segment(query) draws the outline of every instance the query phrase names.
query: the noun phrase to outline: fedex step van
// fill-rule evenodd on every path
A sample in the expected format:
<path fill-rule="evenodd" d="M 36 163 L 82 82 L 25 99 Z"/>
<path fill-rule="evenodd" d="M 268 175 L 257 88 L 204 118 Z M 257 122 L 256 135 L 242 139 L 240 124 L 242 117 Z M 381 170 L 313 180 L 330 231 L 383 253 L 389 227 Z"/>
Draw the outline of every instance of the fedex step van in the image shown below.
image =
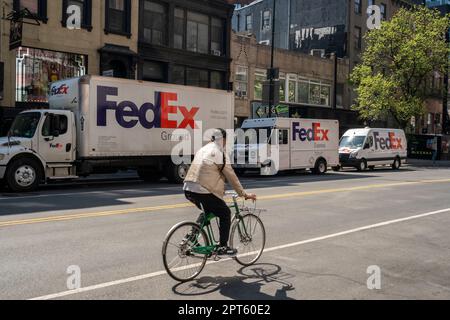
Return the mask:
<path fill-rule="evenodd" d="M 18 115 L 12 125 L 8 137 L 0 138 L 0 179 L 13 191 L 23 192 L 36 189 L 39 183 L 55 180 L 71 180 L 97 173 L 110 173 L 129 168 L 137 169 L 140 177 L 147 181 L 156 181 L 165 176 L 171 181 L 177 183 L 184 180 L 189 165 L 173 163 L 171 155 L 174 147 L 187 140 L 192 144 L 194 129 L 201 120 L 203 131 L 219 127 L 227 129 L 234 127 L 234 97 L 232 92 L 211 89 L 92 76 L 83 77 L 52 83 L 49 101 L 50 110 L 29 110 Z M 190 157 L 196 151 L 192 148 L 182 157 Z M 183 133 L 173 131 L 184 128 Z"/>
<path fill-rule="evenodd" d="M 325 174 L 329 167 L 339 166 L 339 122 L 335 120 L 296 119 L 290 118 L 269 118 L 267 119 L 254 119 L 244 121 L 236 142 L 235 151 L 235 169 L 240 172 L 256 170 L 262 175 L 275 175 L 280 171 L 310 169 L 317 174 Z"/>
<path fill-rule="evenodd" d="M 340 158 L 340 167 L 353 167 L 360 171 L 366 171 L 368 168 L 373 169 L 377 166 L 383 166 L 387 165 L 391 166 L 394 170 L 398 170 L 406 161 L 407 157 L 407 140 L 403 130 L 395 129 L 380 129 L 367 128 L 363 129 L 352 129 L 347 131 L 341 139 L 339 152 Z"/>

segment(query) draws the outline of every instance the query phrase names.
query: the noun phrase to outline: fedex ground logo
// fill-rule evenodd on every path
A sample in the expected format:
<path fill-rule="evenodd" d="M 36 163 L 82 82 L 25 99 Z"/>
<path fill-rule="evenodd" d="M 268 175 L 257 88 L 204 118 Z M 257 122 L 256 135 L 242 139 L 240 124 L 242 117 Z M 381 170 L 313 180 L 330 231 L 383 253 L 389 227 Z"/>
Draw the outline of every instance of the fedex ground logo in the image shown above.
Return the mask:
<path fill-rule="evenodd" d="M 389 132 L 387 138 L 384 138 L 380 137 L 380 133 L 378 132 L 374 132 L 375 146 L 377 150 L 381 149 L 382 150 L 396 150 L 403 149 L 402 140 L 401 138 L 397 138 L 394 132 Z"/>
<path fill-rule="evenodd" d="M 158 128 L 177 129 L 196 128 L 195 117 L 200 108 L 174 105 L 178 99 L 177 93 L 165 92 L 155 92 L 154 103 L 147 102 L 139 106 L 135 103 L 131 101 L 117 101 L 113 98 L 118 96 L 118 87 L 97 86 L 97 126 L 104 127 L 108 126 L 107 119 L 108 112 L 114 112 L 116 121 L 121 127 L 129 129 L 135 127 L 139 124 L 146 129 Z M 171 120 L 170 116 L 174 117 L 175 115 L 181 116 L 182 120 Z"/>
<path fill-rule="evenodd" d="M 299 140 L 303 142 L 307 141 L 312 142 L 325 141 L 329 141 L 329 130 L 322 129 L 320 123 L 313 123 L 311 128 L 302 128 L 299 122 L 294 122 L 292 131 L 293 135 L 293 141 Z"/>

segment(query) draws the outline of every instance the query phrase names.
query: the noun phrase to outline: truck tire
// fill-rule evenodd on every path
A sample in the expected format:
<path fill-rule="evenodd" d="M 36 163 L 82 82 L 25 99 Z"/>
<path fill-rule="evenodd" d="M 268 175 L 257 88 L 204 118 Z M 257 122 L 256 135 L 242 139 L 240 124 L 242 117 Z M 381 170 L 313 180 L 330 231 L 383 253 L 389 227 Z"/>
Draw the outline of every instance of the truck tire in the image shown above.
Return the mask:
<path fill-rule="evenodd" d="M 10 164 L 7 169 L 5 177 L 6 184 L 11 191 L 16 192 L 29 192 L 33 191 L 37 189 L 42 178 L 41 169 L 41 165 L 36 161 L 32 159 L 23 158 L 25 159 L 19 159 Z"/>
<path fill-rule="evenodd" d="M 401 167 L 401 161 L 399 157 L 397 157 L 394 161 L 394 163 L 392 165 L 392 169 L 395 170 L 399 170 Z"/>
<path fill-rule="evenodd" d="M 186 177 L 189 170 L 189 165 L 187 165 L 183 163 L 179 165 L 174 165 L 176 164 L 170 163 L 166 169 L 166 177 L 168 178 L 169 182 L 176 184 L 182 184 L 184 181 Z"/>
<path fill-rule="evenodd" d="M 162 175 L 156 168 L 151 169 L 147 168 L 141 168 L 137 170 L 139 177 L 146 182 L 152 182 L 152 183 L 161 181 Z"/>
<path fill-rule="evenodd" d="M 368 169 L 368 165 L 366 160 L 364 159 L 362 159 L 359 164 L 357 168 L 356 168 L 359 172 L 363 172 L 367 170 Z"/>
<path fill-rule="evenodd" d="M 318 159 L 320 160 L 317 160 L 316 164 L 313 170 L 312 170 L 314 174 L 318 175 L 322 175 L 326 173 L 328 170 L 327 162 L 323 159 Z"/>

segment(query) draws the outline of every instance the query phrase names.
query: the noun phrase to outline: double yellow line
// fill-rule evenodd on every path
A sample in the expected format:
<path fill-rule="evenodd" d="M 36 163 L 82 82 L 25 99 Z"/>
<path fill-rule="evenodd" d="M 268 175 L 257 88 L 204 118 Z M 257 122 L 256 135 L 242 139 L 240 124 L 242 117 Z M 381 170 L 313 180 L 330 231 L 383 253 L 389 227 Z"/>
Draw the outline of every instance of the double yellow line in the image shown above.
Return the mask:
<path fill-rule="evenodd" d="M 159 211 L 166 211 L 172 209 L 178 209 L 192 207 L 194 206 L 188 202 L 179 204 L 149 207 L 135 208 L 98 212 L 76 214 L 64 215 L 18 220 L 0 222 L 0 228 L 14 226 L 53 222 L 75 220 L 98 217 L 103 217 L 123 215 L 127 214 L 144 213 Z M 326 189 L 302 192 L 287 193 L 264 196 L 259 197 L 259 200 L 267 200 L 286 199 L 296 197 L 345 192 L 361 191 L 375 189 L 426 184 L 443 183 L 450 183 L 450 179 L 441 179 L 439 180 L 426 180 L 403 182 L 384 184 L 376 184 L 363 186 L 343 188 Z"/>

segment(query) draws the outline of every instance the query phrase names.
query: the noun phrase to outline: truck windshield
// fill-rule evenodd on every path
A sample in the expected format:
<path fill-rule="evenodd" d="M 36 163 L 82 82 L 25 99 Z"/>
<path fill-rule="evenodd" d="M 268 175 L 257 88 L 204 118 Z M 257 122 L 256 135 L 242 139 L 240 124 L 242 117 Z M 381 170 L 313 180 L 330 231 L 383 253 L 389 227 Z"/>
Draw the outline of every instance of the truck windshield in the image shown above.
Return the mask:
<path fill-rule="evenodd" d="M 342 148 L 349 148 L 354 149 L 361 148 L 363 147 L 366 136 L 345 136 L 341 139 L 340 146 Z"/>
<path fill-rule="evenodd" d="M 35 112 L 37 113 L 27 113 L 19 114 L 15 119 L 11 127 L 10 131 L 10 135 L 14 137 L 27 138 L 32 138 L 34 135 L 38 126 L 41 117 L 41 113 Z"/>
<path fill-rule="evenodd" d="M 273 129 L 269 127 L 265 128 L 261 127 L 263 128 L 256 128 L 244 129 L 244 136 L 240 137 L 237 133 L 236 138 L 235 142 L 238 143 L 242 143 L 245 138 L 245 143 L 243 143 L 247 145 L 252 144 L 261 144 L 270 143 L 269 139 L 270 140 Z"/>

